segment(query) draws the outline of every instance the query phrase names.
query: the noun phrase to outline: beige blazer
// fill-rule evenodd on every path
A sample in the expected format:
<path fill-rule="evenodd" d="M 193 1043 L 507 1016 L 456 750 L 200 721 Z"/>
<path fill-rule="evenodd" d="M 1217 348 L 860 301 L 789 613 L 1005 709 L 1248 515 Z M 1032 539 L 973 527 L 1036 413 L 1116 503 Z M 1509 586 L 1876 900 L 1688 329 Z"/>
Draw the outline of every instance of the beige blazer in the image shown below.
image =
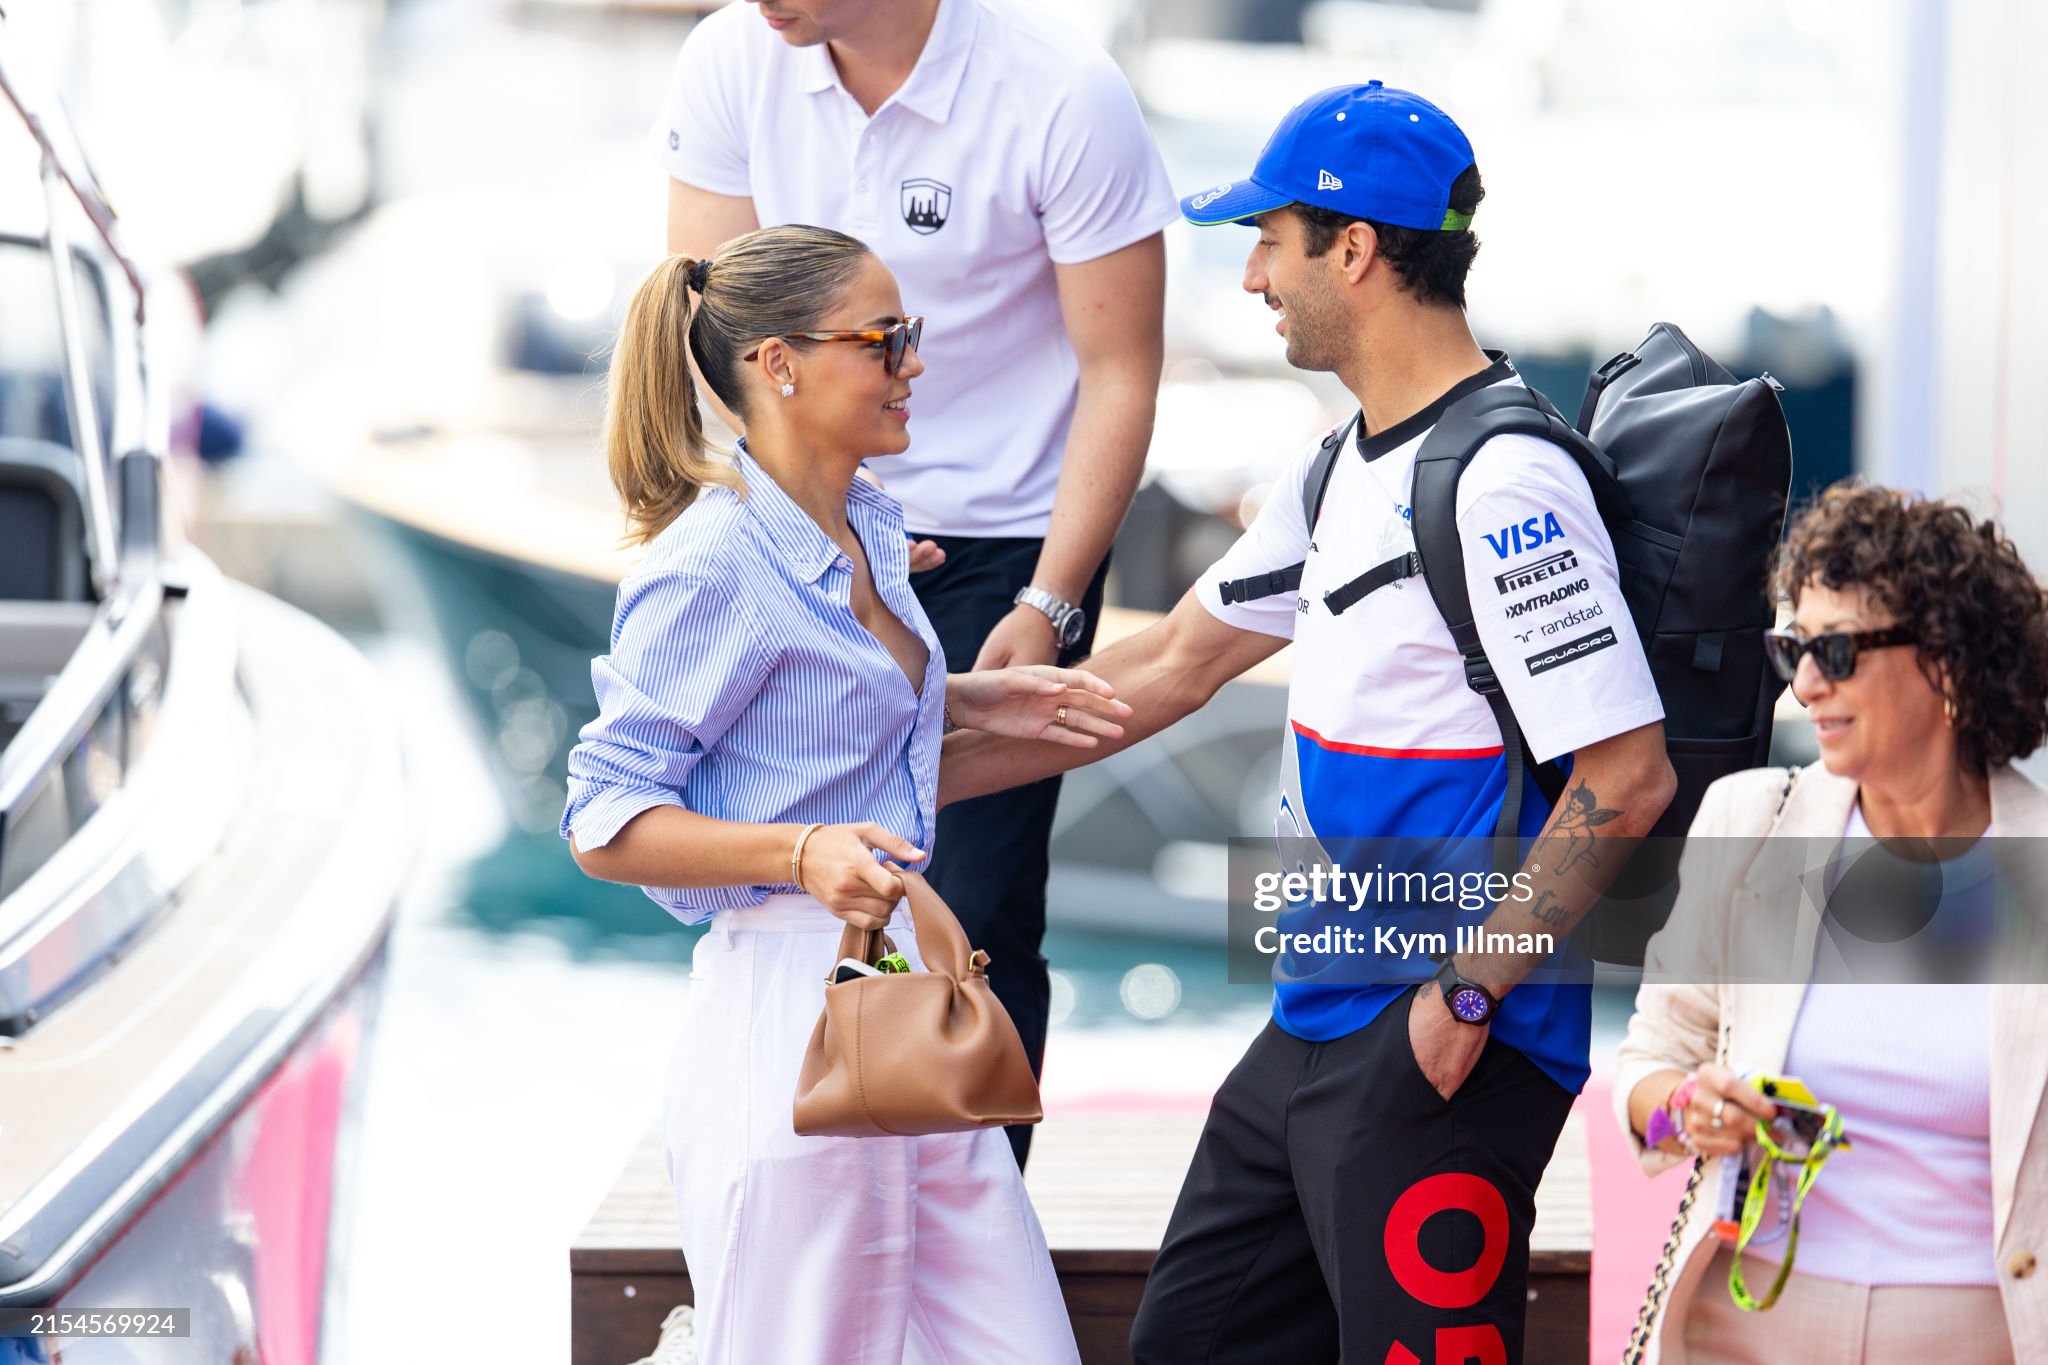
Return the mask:
<path fill-rule="evenodd" d="M 1661 1068 L 1688 1070 L 1717 1057 L 1736 1070 L 1782 1070 L 1806 987 L 1766 981 L 1755 963 L 1811 963 L 1819 915 L 1807 902 L 1794 910 L 1781 893 L 1789 869 L 1770 867 L 1776 849 L 1790 855 L 1841 835 L 1856 798 L 1856 784 L 1815 764 L 1801 771 L 1778 816 L 1787 770 L 1766 768 L 1734 775 L 1711 786 L 1689 833 L 1719 838 L 1689 845 L 1681 869 L 1681 892 L 1670 921 L 1647 947 L 1644 982 L 1619 1057 L 1613 1107 L 1646 1172 L 1653 1175 L 1687 1160 L 1644 1148 L 1628 1126 L 1628 1097 L 1638 1083 Z M 1990 1145 L 1999 1285 L 2016 1360 L 2048 1360 L 2048 1277 L 2036 1260 L 2048 1257 L 2048 1135 L 2038 1121 L 2044 1087 L 2048 1087 L 2048 985 L 1994 983 L 1991 989 Z M 1709 1203 L 1719 1187 L 1719 1161 L 1712 1161 L 1684 1235 L 1648 1359 L 1678 1365 L 1686 1361 L 1682 1327 L 1715 1248 Z M 1991 780 L 1992 817 L 1999 836 L 2048 836 L 2048 793 L 2017 772 L 2002 768 Z M 1699 963 L 1725 963 L 1727 972 L 1699 972 Z"/>

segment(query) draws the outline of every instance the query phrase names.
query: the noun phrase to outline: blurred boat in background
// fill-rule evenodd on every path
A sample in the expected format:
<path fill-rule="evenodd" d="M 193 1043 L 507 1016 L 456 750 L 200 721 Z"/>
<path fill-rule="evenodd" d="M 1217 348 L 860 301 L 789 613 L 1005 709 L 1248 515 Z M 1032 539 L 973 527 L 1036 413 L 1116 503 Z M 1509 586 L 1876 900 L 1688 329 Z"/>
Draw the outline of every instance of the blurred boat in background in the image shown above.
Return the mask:
<path fill-rule="evenodd" d="M 253 0 L 228 4 L 185 0 L 75 0 L 66 4 L 8 6 L 17 63 L 31 59 L 62 75 L 56 90 L 106 182 L 120 187 L 124 222 L 164 260 L 184 267 L 209 310 L 243 283 L 270 288 L 372 204 L 379 188 L 373 94 L 387 22 L 386 0 Z"/>
<path fill-rule="evenodd" d="M 346 1230 L 352 1103 L 375 1010 L 390 914 L 410 857 L 396 726 L 367 663 L 324 625 L 226 577 L 182 538 L 170 497 L 171 364 L 187 314 L 167 305 L 184 284 L 137 264 L 38 66 L 18 65 L 0 27 L 0 484 L 0 1322 L 38 1310 L 186 1309 L 193 1359 L 309 1365 L 321 1360 L 332 1265 Z M 132 1342 L 82 1336 L 50 1344 L 67 1365 L 134 1360 Z"/>
<path fill-rule="evenodd" d="M 480 44 L 507 51 L 573 29 L 572 67 L 507 116 L 554 119 L 546 150 L 517 174 L 491 160 L 519 138 L 465 124 L 446 150 L 407 153 L 440 171 L 481 155 L 472 175 L 418 179 L 293 277 L 282 308 L 312 323 L 281 330 L 314 339 L 268 401 L 267 443 L 300 459 L 360 514 L 405 571 L 375 570 L 386 613 L 421 624 L 437 641 L 475 718 L 515 824 L 534 836 L 553 831 L 565 798 L 566 755 L 592 711 L 588 661 L 604 650 L 618 581 L 632 563 L 598 446 L 607 352 L 631 288 L 660 255 L 665 187 L 634 136 L 646 112 L 620 92 L 658 82 L 686 28 L 673 7 L 529 4 Z M 1831 314 L 1793 311 L 1802 287 L 1777 257 L 1708 252 L 1708 229 L 1681 211 L 1713 176 L 1730 208 L 1780 193 L 1785 176 L 1853 179 L 1860 163 L 1793 168 L 1741 130 L 1766 125 L 1790 148 L 1827 138 L 1849 94 L 1820 42 L 1783 58 L 1826 76 L 1787 96 L 1755 84 L 1678 109 L 1611 113 L 1625 80 L 1575 55 L 1613 6 L 1580 0 L 1536 25 L 1501 4 L 1395 5 L 1346 0 L 1265 9 L 1221 0 L 1200 6 L 1107 6 L 1092 23 L 1130 69 L 1178 187 L 1215 183 L 1243 173 L 1277 115 L 1305 90 L 1381 71 L 1448 94 L 1487 151 L 1489 228 L 1473 288 L 1475 326 L 1510 346 L 1525 376 L 1571 412 L 1593 363 L 1636 341 L 1652 320 L 1641 281 L 1681 281 L 1687 327 L 1712 337 L 1745 373 L 1768 367 L 1784 382 L 1804 489 L 1848 472 L 1856 371 Z M 1284 462 L 1342 415 L 1348 399 L 1332 376 L 1289 369 L 1263 303 L 1240 288 L 1247 232 L 1169 228 L 1168 356 L 1147 474 L 1114 556 L 1110 600 L 1140 613 L 1166 610 L 1258 510 Z M 1055 915 L 1091 925 L 1209 936 L 1220 929 L 1213 889 L 1227 838 L 1267 830 L 1285 705 L 1278 689 L 1248 683 L 1153 747 L 1071 776 L 1055 837 Z M 1581 223 L 1588 188 L 1566 173 L 1591 139 L 1629 166 L 1628 219 L 1604 231 Z M 547 98 L 606 69 L 621 76 L 592 110 Z M 1601 287 L 1553 266 L 1598 241 Z M 1530 63 L 1565 73 L 1548 85 L 1528 79 Z M 388 102 L 404 110 L 421 98 L 401 85 Z"/>

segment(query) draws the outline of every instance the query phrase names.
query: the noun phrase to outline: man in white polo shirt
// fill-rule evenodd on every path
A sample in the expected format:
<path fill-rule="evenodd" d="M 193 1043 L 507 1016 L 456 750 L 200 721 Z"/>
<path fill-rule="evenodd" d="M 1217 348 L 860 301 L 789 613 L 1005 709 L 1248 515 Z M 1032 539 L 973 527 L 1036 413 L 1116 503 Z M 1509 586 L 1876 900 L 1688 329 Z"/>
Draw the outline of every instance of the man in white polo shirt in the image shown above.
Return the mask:
<path fill-rule="evenodd" d="M 830 226 L 865 240 L 898 275 L 906 307 L 926 317 L 909 453 L 874 462 L 920 545 L 913 582 L 954 670 L 1074 660 L 1090 650 L 1110 545 L 1130 504 L 1149 444 L 1161 364 L 1164 270 L 1161 230 L 1178 205 L 1129 86 L 1106 53 L 1018 0 L 749 0 L 712 13 L 686 39 L 653 141 L 670 178 L 668 249 L 700 257 L 755 226 L 797 222 Z M 1045 1035 L 1050 985 L 1041 953 L 1048 839 L 1059 787 L 1055 778 L 949 808 L 940 818 L 930 878 L 992 961 L 991 980 L 1039 1066 Z M 1010 1131 L 1021 1164 L 1031 1130 Z"/>

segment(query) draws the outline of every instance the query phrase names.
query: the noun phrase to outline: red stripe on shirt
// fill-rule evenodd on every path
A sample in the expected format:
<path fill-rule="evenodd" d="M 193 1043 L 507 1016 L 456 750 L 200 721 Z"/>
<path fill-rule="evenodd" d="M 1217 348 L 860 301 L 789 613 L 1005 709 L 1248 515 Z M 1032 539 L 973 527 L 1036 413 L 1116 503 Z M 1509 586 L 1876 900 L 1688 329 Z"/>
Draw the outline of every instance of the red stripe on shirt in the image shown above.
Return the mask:
<path fill-rule="evenodd" d="M 1481 759 L 1503 755 L 1504 747 L 1499 745 L 1489 747 L 1448 749 L 1390 748 L 1349 743 L 1328 739 L 1298 721 L 1289 721 L 1293 729 L 1325 749 L 1340 752 L 1395 759 Z"/>

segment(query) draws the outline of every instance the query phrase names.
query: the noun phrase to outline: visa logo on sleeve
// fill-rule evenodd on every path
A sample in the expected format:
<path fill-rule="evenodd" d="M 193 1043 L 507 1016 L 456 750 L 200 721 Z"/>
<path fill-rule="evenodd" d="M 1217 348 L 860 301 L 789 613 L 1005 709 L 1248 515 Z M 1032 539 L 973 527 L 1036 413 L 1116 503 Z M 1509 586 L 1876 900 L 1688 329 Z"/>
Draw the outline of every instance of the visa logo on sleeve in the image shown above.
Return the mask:
<path fill-rule="evenodd" d="M 1553 512 L 1546 511 L 1539 517 L 1533 516 L 1518 524 L 1511 525 L 1494 534 L 1487 534 L 1484 538 L 1499 559 L 1539 549 L 1553 540 L 1563 538 L 1565 534 Z"/>

